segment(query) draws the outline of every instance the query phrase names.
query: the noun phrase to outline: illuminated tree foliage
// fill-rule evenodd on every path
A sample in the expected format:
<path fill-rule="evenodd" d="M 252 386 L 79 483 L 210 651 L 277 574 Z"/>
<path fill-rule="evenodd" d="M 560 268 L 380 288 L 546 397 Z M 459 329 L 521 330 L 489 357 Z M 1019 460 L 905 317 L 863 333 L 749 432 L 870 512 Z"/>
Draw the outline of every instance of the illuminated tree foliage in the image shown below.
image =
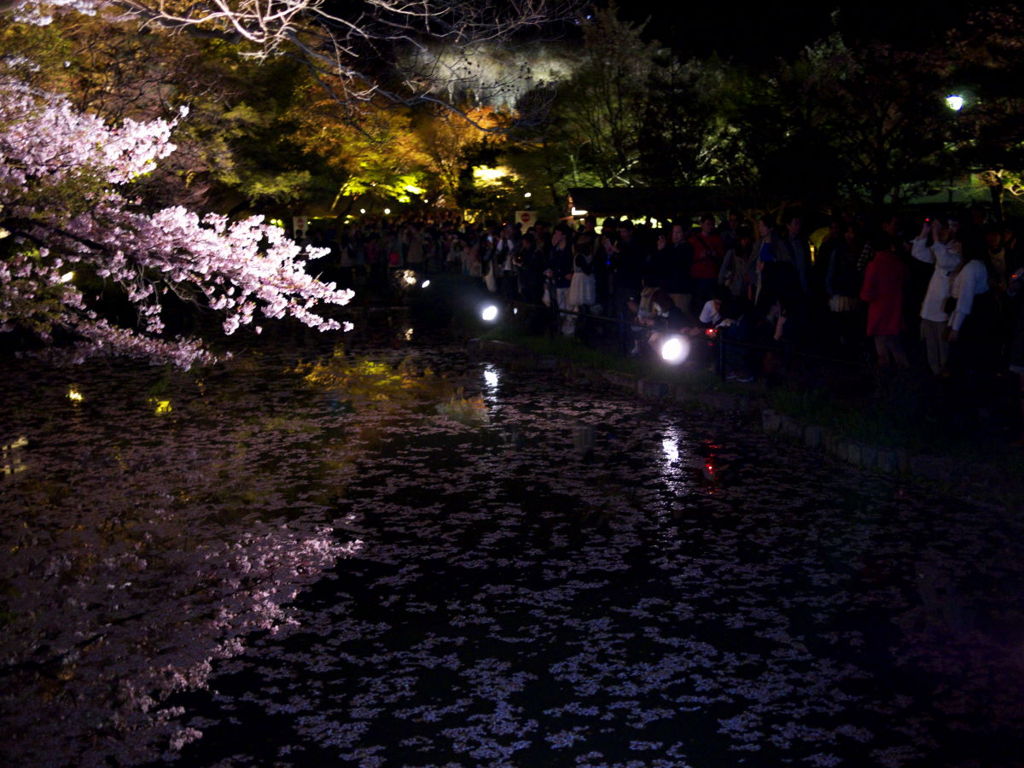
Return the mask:
<path fill-rule="evenodd" d="M 140 30 L 136 22 L 113 16 L 109 11 L 90 16 L 63 12 L 44 28 L 0 18 L 0 33 L 7 49 L 24 63 L 15 69 L 24 80 L 41 89 L 64 93 L 75 107 L 115 123 L 127 117 L 142 121 L 166 116 L 182 105 L 189 107 L 189 119 L 180 122 L 175 133 L 176 151 L 138 185 L 148 200 L 222 210 L 273 210 L 332 195 L 337 188 L 322 171 L 324 164 L 310 159 L 293 139 L 295 102 L 304 100 L 310 73 L 293 60 L 281 56 L 261 63 L 245 56 L 239 46 L 218 39 L 166 34 L 157 30 Z"/>
<path fill-rule="evenodd" d="M 345 198 L 351 203 L 366 194 L 407 202 L 425 192 L 425 176 L 431 161 L 418 134 L 413 129 L 412 116 L 407 108 L 356 103 L 342 109 L 314 83 L 306 82 L 288 115 L 295 123 L 294 133 L 289 137 L 311 157 L 315 157 L 327 167 L 333 182 L 332 193 L 336 199 Z"/>
<path fill-rule="evenodd" d="M 437 90 L 445 85 L 446 75 L 431 69 L 438 66 L 440 49 L 468 51 L 483 43 L 502 43 L 525 31 L 535 31 L 568 14 L 571 5 L 557 0 L 362 0 L 334 4 L 319 0 L 90 0 L 14 0 L 22 17 L 48 18 L 54 5 L 87 10 L 107 6 L 115 6 L 148 25 L 204 36 L 212 36 L 244 45 L 253 56 L 265 58 L 285 53 L 298 58 L 317 73 L 331 79 L 332 94 L 342 102 L 383 99 L 410 104 L 425 101 L 441 102 Z M 424 58 L 414 55 L 430 49 L 433 55 Z"/>
<path fill-rule="evenodd" d="M 738 187 L 752 183 L 737 119 L 737 97 L 748 85 L 748 80 L 739 69 L 715 60 L 682 62 L 665 52 L 660 52 L 652 69 L 642 109 L 642 120 L 639 132 L 639 172 L 648 185 L 664 187 L 710 185 Z"/>
<path fill-rule="evenodd" d="M 943 154 L 951 133 L 950 117 L 942 99 L 942 84 L 927 53 L 895 49 L 887 44 L 861 45 L 855 48 L 831 41 L 809 50 L 792 66 L 805 68 L 806 102 L 811 110 L 809 122 L 823 138 L 839 167 L 838 187 L 852 197 L 865 198 L 877 206 L 888 200 L 899 201 L 949 173 Z"/>
<path fill-rule="evenodd" d="M 1024 73 L 1024 13 L 1013 4 L 971 14 L 965 23 L 950 33 L 942 49 L 946 55 L 936 61 L 948 86 L 948 93 L 961 95 L 964 100 L 962 109 L 949 116 L 952 127 L 952 149 L 961 168 L 978 172 L 983 182 L 989 186 L 995 206 L 1001 207 L 1004 193 L 1024 198 L 1024 98 L 1020 86 Z"/>
<path fill-rule="evenodd" d="M 655 44 L 644 42 L 641 27 L 618 19 L 615 6 L 595 12 L 594 19 L 584 27 L 578 68 L 557 95 L 557 118 L 561 124 L 567 151 L 576 176 L 591 175 L 603 186 L 628 186 L 635 182 L 640 153 L 639 147 L 647 82 L 654 65 Z"/>
<path fill-rule="evenodd" d="M 507 127 L 512 123 L 512 115 L 490 106 L 466 107 L 465 113 L 469 118 L 469 122 L 448 110 L 434 109 L 419 117 L 416 128 L 430 161 L 429 172 L 425 183 L 431 190 L 431 198 L 440 205 L 463 204 L 464 181 L 472 159 L 486 144 L 492 147 L 506 145 L 508 141 Z"/>

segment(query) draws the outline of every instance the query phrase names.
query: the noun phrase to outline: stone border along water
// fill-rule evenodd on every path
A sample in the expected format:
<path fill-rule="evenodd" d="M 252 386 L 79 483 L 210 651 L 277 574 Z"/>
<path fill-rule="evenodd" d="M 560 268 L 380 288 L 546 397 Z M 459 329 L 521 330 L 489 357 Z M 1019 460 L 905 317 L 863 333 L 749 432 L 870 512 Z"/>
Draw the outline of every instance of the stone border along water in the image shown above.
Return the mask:
<path fill-rule="evenodd" d="M 804 444 L 811 450 L 823 450 L 840 461 L 867 470 L 955 487 L 973 503 L 992 509 L 1002 509 L 1006 505 L 985 496 L 986 482 L 984 477 L 973 477 L 965 471 L 964 461 L 950 456 L 912 454 L 905 448 L 896 449 L 853 440 L 820 425 L 807 423 L 765 407 L 754 397 L 739 394 L 712 392 L 695 392 L 684 387 L 616 371 L 600 371 L 599 376 L 601 380 L 648 400 L 666 400 L 682 406 L 698 407 L 711 411 L 736 413 L 759 419 L 760 427 L 765 433 L 778 434 Z M 558 359 L 552 356 L 540 357 L 512 343 L 498 340 L 470 339 L 467 346 L 470 355 L 504 361 L 528 362 L 533 367 L 548 371 L 560 369 Z"/>

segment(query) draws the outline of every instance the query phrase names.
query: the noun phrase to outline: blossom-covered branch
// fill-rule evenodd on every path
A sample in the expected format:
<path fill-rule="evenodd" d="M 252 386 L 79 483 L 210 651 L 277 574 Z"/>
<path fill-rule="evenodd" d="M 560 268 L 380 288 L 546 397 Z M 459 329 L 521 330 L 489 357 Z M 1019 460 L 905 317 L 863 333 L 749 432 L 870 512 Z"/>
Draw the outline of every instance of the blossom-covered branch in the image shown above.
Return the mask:
<path fill-rule="evenodd" d="M 0 251 L 0 333 L 20 327 L 49 342 L 58 328 L 75 336 L 77 358 L 101 351 L 186 366 L 211 359 L 198 340 L 165 338 L 161 299 L 172 291 L 223 313 L 226 334 L 253 322 L 258 313 L 268 318 L 293 317 L 319 330 L 337 329 L 341 325 L 316 309 L 323 304 L 345 305 L 353 294 L 321 282 L 304 271 L 305 260 L 322 252 L 301 247 L 258 216 L 235 222 L 213 213 L 203 216 L 179 206 L 148 213 L 128 197 L 131 182 L 175 150 L 169 138 L 175 123 L 163 120 L 107 126 L 99 118 L 76 111 L 64 97 L 36 91 L 9 76 L 0 80 Z M 119 327 L 99 315 L 75 280 L 79 271 L 120 286 L 138 315 L 139 328 Z"/>

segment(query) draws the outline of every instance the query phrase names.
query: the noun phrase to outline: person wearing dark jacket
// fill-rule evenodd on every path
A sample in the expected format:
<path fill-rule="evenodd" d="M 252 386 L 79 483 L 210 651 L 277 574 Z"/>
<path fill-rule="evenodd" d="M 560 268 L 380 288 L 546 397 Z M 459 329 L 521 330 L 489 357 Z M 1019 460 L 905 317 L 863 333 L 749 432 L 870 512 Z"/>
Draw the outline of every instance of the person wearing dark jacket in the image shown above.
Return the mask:
<path fill-rule="evenodd" d="M 693 291 L 691 273 L 691 269 L 693 261 L 693 248 L 687 240 L 685 228 L 682 224 L 676 223 L 672 226 L 663 261 L 665 265 L 664 276 L 664 281 L 662 286 L 685 316 L 689 316 Z"/>

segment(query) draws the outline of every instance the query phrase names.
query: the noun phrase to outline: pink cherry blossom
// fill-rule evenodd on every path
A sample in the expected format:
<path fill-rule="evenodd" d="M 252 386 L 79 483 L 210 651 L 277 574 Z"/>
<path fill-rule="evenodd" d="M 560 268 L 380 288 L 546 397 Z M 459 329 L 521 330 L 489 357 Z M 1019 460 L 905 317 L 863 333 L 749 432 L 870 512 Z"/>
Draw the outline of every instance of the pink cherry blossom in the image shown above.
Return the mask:
<path fill-rule="evenodd" d="M 222 215 L 198 213 L 179 206 L 148 212 L 127 196 L 133 179 L 149 172 L 176 148 L 169 140 L 177 121 L 156 120 L 144 123 L 127 120 L 116 127 L 76 110 L 63 96 L 38 91 L 12 76 L 0 77 L 0 237 L 6 240 L 0 271 L 0 333 L 19 327 L 48 342 L 59 327 L 78 339 L 72 356 L 79 360 L 94 354 L 121 355 L 187 367 L 213 360 L 199 340 L 164 337 L 161 297 L 171 293 L 221 312 L 226 335 L 252 323 L 261 314 L 267 318 L 292 317 L 317 330 L 341 329 L 341 323 L 322 314 L 321 305 L 345 305 L 353 293 L 312 277 L 304 269 L 307 260 L 323 256 L 323 249 L 303 248 L 259 216 L 236 221 Z M 138 314 L 136 327 L 119 326 L 97 315 L 73 278 L 80 270 L 120 286 Z"/>

